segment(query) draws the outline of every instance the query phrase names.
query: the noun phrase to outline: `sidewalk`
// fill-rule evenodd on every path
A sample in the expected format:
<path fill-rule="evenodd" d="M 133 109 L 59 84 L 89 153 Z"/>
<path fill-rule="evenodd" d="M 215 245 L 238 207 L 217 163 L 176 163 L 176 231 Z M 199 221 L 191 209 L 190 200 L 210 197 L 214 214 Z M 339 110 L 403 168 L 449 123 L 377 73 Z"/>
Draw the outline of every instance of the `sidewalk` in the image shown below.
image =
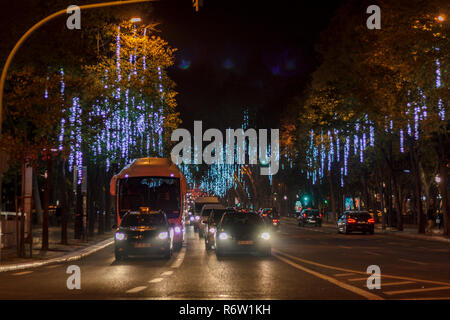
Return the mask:
<path fill-rule="evenodd" d="M 407 238 L 423 240 L 437 241 L 450 243 L 450 237 L 443 235 L 443 229 L 440 230 L 436 227 L 432 229 L 433 234 L 417 234 L 417 226 L 405 225 L 403 231 L 399 231 L 395 228 L 391 227 L 387 227 L 384 231 L 381 224 L 375 224 L 375 233 L 381 233 L 393 235 Z M 322 222 L 322 226 L 331 228 L 336 229 L 337 227 L 335 223 L 327 222 Z M 292 217 L 283 217 L 289 221 L 296 221 L 296 219 Z"/>
<path fill-rule="evenodd" d="M 88 241 L 83 241 L 79 239 L 74 239 L 74 234 L 73 225 L 68 225 L 67 235 L 68 245 L 61 245 L 61 226 L 55 226 L 49 227 L 49 250 L 41 252 L 42 226 L 33 226 L 33 244 L 32 257 L 30 258 L 29 244 L 25 245 L 26 258 L 21 258 L 17 257 L 17 252 L 15 247 L 9 248 L 4 248 L 0 249 L 0 272 L 14 270 L 30 268 L 58 262 L 77 260 L 101 249 L 112 243 L 113 239 L 113 231 L 109 230 L 101 235 L 97 234 L 97 229 L 92 237 L 88 237 Z"/>

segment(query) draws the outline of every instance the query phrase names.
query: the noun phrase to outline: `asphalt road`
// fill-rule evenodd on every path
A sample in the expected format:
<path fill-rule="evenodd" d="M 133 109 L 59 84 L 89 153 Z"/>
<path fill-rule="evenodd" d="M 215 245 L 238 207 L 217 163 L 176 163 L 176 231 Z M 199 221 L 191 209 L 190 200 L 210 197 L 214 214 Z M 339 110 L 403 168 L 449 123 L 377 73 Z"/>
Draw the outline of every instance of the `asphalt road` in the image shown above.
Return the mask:
<path fill-rule="evenodd" d="M 366 235 L 358 234 L 344 235 L 329 227 L 298 227 L 293 220 L 284 219 L 275 236 L 271 258 L 255 255 L 234 255 L 218 259 L 213 251 L 206 251 L 203 240 L 198 238 L 192 227 L 187 227 L 185 246 L 169 260 L 154 258 L 131 258 L 125 261 L 115 262 L 112 245 L 81 260 L 63 264 L 55 264 L 26 270 L 0 273 L 0 299 L 293 299 L 450 299 L 450 248 L 448 244 L 431 241 L 402 238 L 384 234 Z M 81 289 L 68 290 L 66 283 L 69 276 L 66 272 L 68 265 L 79 265 L 81 272 Z M 378 265 L 381 271 L 381 289 L 368 290 L 366 283 L 369 276 L 366 271 L 369 265 Z"/>

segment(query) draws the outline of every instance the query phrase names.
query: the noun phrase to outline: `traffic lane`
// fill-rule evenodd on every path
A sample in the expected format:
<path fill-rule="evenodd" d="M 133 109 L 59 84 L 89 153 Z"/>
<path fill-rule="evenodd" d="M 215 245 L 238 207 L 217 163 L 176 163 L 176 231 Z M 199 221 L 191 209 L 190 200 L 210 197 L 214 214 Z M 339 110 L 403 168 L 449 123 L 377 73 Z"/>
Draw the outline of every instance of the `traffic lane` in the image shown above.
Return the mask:
<path fill-rule="evenodd" d="M 368 276 L 366 272 L 368 266 L 375 265 L 380 266 L 382 277 L 382 283 L 391 283 L 394 292 L 396 283 L 403 284 L 406 280 L 391 281 L 387 276 L 391 275 L 415 279 L 407 285 L 413 289 L 427 289 L 425 298 L 432 297 L 450 297 L 450 290 L 445 289 L 449 284 L 449 271 L 450 267 L 449 256 L 441 244 L 423 240 L 397 238 L 383 234 L 375 235 L 340 235 L 320 230 L 323 228 L 302 228 L 285 223 L 281 225 L 280 236 L 276 247 L 282 252 L 307 260 L 303 262 L 314 270 L 326 273 L 330 275 L 344 275 L 349 272 L 344 272 L 338 268 L 350 269 L 358 272 L 348 275 L 352 283 L 364 287 Z M 421 259 L 420 253 L 426 253 L 425 257 L 427 260 Z M 405 294 L 406 298 L 410 297 L 409 293 Z M 430 247 L 434 249 L 440 251 L 431 251 Z M 323 264 L 328 267 L 317 266 Z M 427 280 L 424 282 L 415 280 Z M 420 295 L 424 292 L 416 292 Z M 329 267 L 338 267 L 333 269 Z"/>
<path fill-rule="evenodd" d="M 432 241 L 402 238 L 386 234 L 365 235 L 356 233 L 347 235 L 337 234 L 336 230 L 328 230 L 321 227 L 299 227 L 294 224 L 282 223 L 279 235 L 283 241 L 276 243 L 292 253 L 300 253 L 303 257 L 314 259 L 318 262 L 333 263 L 343 267 L 364 269 L 373 264 L 386 267 L 385 272 L 398 272 L 409 275 L 425 277 L 425 279 L 450 281 L 450 252 L 448 244 Z"/>
<path fill-rule="evenodd" d="M 171 265 L 177 261 L 178 252 L 169 260 L 157 257 L 138 257 L 123 261 L 116 261 L 114 257 L 114 246 L 111 245 L 83 259 L 66 263 L 51 265 L 25 270 L 27 274 L 20 271 L 0 273 L 0 299 L 108 299 L 126 296 L 127 292 L 155 278 L 159 278 L 165 272 L 171 269 Z M 69 265 L 76 265 L 80 267 L 81 275 L 81 290 L 69 290 L 66 283 L 69 276 L 66 272 Z"/>
<path fill-rule="evenodd" d="M 152 285 L 145 290 L 126 298 L 143 299 L 287 299 L 360 299 L 364 298 L 297 269 L 281 261 L 275 257 L 263 257 L 256 254 L 234 254 L 218 259 L 213 251 L 206 251 L 203 239 L 199 239 L 197 234 L 193 232 L 193 228 L 188 228 L 187 247 L 186 255 L 182 266 L 168 278 Z"/>

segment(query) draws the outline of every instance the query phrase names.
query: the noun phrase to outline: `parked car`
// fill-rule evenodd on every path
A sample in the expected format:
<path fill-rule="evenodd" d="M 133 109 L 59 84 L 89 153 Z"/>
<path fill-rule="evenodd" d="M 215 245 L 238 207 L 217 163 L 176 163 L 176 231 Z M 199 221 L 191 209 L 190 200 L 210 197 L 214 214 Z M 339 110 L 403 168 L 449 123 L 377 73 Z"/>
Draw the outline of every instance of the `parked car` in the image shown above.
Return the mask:
<path fill-rule="evenodd" d="M 375 221 L 367 211 L 345 211 L 342 216 L 338 219 L 337 223 L 337 227 L 338 233 L 348 234 L 355 231 L 361 231 L 359 232 L 374 234 L 374 225 Z"/>

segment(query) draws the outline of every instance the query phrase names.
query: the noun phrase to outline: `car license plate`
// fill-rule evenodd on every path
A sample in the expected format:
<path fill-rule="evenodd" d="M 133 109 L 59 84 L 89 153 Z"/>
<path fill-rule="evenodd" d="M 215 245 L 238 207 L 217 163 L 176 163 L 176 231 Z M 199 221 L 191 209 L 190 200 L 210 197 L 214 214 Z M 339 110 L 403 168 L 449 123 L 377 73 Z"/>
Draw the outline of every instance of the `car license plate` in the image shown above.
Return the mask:
<path fill-rule="evenodd" d="M 238 245 L 250 245 L 254 243 L 254 241 L 238 241 Z"/>
<path fill-rule="evenodd" d="M 151 243 L 135 243 L 134 246 L 136 248 L 142 248 L 151 247 Z"/>

